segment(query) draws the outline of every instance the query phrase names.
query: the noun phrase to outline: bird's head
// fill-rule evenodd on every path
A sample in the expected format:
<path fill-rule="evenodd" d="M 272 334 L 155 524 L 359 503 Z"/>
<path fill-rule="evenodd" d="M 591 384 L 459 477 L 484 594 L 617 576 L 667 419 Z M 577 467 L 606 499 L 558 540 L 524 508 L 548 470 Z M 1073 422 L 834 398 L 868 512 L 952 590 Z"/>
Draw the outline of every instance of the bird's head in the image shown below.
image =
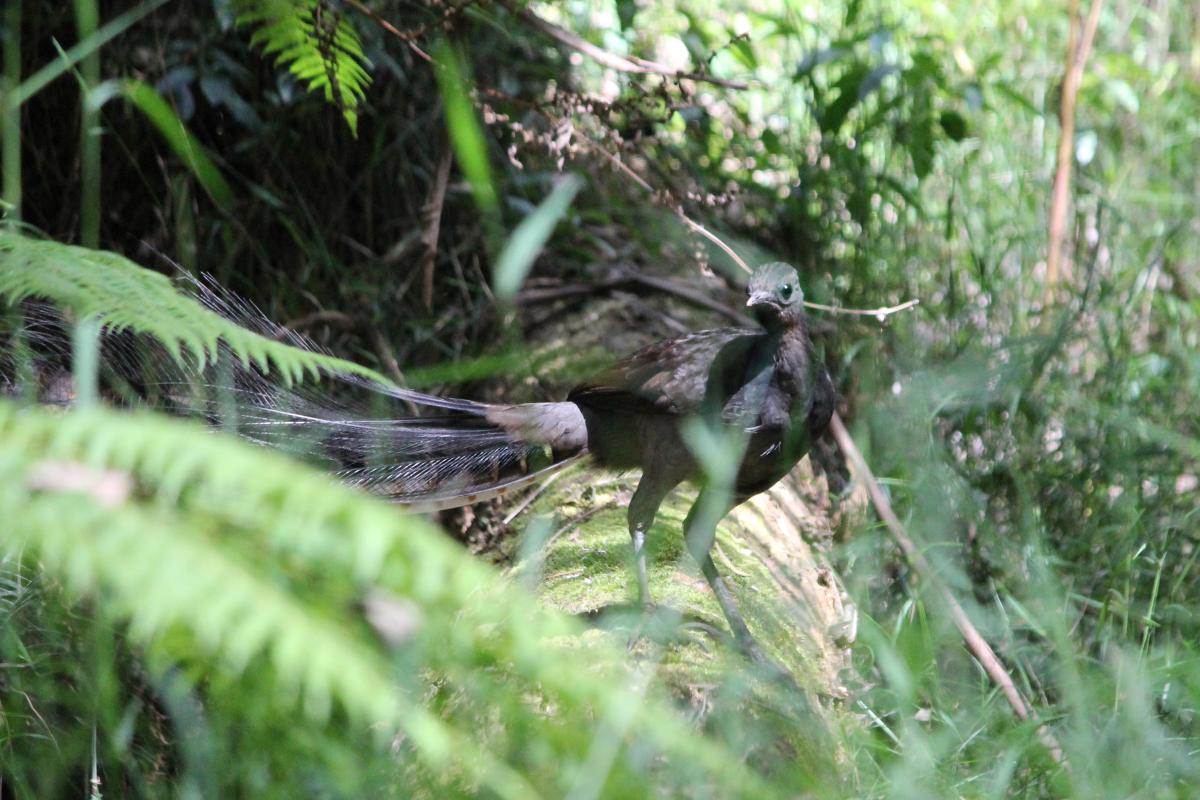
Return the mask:
<path fill-rule="evenodd" d="M 747 307 L 764 327 L 771 329 L 786 327 L 802 318 L 804 294 L 799 285 L 798 274 L 792 266 L 782 262 L 774 262 L 759 266 L 751 276 L 747 288 Z"/>

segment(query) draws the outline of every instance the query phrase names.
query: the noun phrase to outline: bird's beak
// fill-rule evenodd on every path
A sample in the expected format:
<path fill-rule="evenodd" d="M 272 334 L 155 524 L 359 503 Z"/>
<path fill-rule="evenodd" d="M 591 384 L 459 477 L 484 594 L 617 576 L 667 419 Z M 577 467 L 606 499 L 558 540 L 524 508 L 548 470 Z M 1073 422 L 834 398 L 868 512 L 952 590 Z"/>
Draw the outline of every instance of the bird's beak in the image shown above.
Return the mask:
<path fill-rule="evenodd" d="M 749 296 L 746 305 L 747 308 L 751 308 L 768 303 L 772 299 L 772 295 L 770 293 L 762 292 L 755 292 Z"/>

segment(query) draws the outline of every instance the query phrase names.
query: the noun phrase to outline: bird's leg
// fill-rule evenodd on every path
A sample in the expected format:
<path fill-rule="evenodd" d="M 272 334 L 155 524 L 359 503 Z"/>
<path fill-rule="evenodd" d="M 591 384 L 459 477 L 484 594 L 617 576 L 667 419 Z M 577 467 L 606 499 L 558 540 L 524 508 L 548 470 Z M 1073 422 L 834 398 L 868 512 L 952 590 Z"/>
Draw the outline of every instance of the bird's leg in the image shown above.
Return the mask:
<path fill-rule="evenodd" d="M 710 553 L 715 536 L 717 523 L 734 504 L 726 504 L 715 509 L 704 508 L 711 500 L 710 489 L 703 489 L 693 505 L 684 523 L 686 541 L 689 552 L 699 565 L 716 598 L 729 625 L 735 641 L 741 651 L 756 664 L 785 679 L 789 679 L 786 671 L 763 652 L 752 635 L 725 581 L 717 570 Z"/>
<path fill-rule="evenodd" d="M 645 526 L 639 524 L 631 527 L 631 535 L 632 539 L 639 594 L 639 603 L 644 610 L 652 605 L 648 579 L 648 568 L 645 550 Z"/>
<path fill-rule="evenodd" d="M 628 528 L 632 540 L 639 593 L 639 602 L 644 612 L 652 606 L 649 584 L 645 539 L 646 533 L 652 525 L 658 509 L 670 488 L 648 478 L 644 475 L 631 499 L 628 511 Z"/>
<path fill-rule="evenodd" d="M 662 635 L 663 629 L 674 629 L 682 615 L 672 610 L 655 609 L 650 592 L 646 548 L 646 534 L 652 525 L 658 509 L 664 499 L 677 482 L 656 480 L 654 470 L 646 470 L 635 491 L 628 509 L 628 525 L 633 547 L 641 613 L 641 617 L 629 639 L 628 648 L 632 650 L 646 633 L 648 627 L 656 632 L 652 638 Z"/>

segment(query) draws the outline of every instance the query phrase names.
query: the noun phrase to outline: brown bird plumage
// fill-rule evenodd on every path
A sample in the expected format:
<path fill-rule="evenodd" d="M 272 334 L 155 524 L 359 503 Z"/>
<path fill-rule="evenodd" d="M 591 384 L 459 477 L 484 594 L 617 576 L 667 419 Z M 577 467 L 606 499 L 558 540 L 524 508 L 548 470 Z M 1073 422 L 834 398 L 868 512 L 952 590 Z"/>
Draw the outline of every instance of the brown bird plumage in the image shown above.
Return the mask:
<path fill-rule="evenodd" d="M 764 328 L 709 330 L 653 344 L 629 356 L 607 372 L 573 390 L 567 399 L 580 408 L 586 426 L 588 450 L 600 465 L 613 468 L 642 468 L 642 477 L 629 506 L 628 521 L 635 554 L 641 603 L 650 604 L 644 539 L 665 496 L 680 483 L 690 480 L 700 483 L 702 490 L 684 524 L 687 546 L 713 590 L 740 646 L 756 660 L 764 660 L 710 555 L 716 522 L 731 508 L 778 482 L 803 457 L 829 424 L 836 397 L 827 371 L 814 354 L 796 272 L 789 265 L 776 263 L 760 267 L 750 279 L 747 304 Z M 698 418 L 717 428 L 742 434 L 744 448 L 731 486 L 718 486 L 701 468 L 685 439 L 683 423 Z M 700 513 L 713 502 L 719 503 L 719 514 Z"/>

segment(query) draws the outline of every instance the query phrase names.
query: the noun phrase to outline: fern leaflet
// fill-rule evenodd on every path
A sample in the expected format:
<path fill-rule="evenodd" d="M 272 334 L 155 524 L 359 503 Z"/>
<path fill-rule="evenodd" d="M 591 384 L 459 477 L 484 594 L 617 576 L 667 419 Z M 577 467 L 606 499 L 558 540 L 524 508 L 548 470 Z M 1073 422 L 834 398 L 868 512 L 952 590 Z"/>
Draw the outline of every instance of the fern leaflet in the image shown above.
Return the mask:
<path fill-rule="evenodd" d="M 109 331 L 129 330 L 150 335 L 161 343 L 178 363 L 193 359 L 199 367 L 215 362 L 223 345 L 246 366 L 253 364 L 265 372 L 277 371 L 288 384 L 328 372 L 357 374 L 383 384 L 390 382 L 374 371 L 345 360 L 297 348 L 240 327 L 177 290 L 166 276 L 143 268 L 117 254 L 29 238 L 9 229 L 0 228 L 0 297 L 13 304 L 27 298 L 47 299 L 81 319 L 92 315 Z"/>
<path fill-rule="evenodd" d="M 283 65 L 311 91 L 321 91 L 326 99 L 338 107 L 352 131 L 357 134 L 358 108 L 370 83 L 369 66 L 360 38 L 342 14 L 329 3 L 318 0 L 236 0 L 237 25 L 256 27 L 250 43 L 262 47 L 264 54 L 275 57 L 276 64 Z"/>

